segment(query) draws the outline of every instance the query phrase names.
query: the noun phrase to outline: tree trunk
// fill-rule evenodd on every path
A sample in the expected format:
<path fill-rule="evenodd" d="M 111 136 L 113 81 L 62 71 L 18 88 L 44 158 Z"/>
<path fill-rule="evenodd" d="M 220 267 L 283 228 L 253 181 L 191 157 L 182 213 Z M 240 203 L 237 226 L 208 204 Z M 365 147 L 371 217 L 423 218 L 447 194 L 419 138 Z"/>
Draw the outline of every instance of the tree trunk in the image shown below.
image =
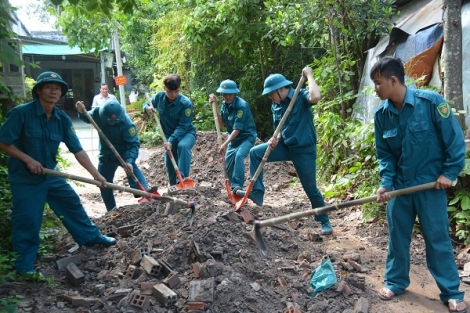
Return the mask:
<path fill-rule="evenodd" d="M 462 113 L 463 109 L 462 68 L 462 36 L 461 13 L 462 0 L 444 0 L 443 16 L 444 26 L 444 44 L 443 59 L 445 72 L 444 81 L 444 96 L 451 106 L 453 108 L 460 114 L 456 114 L 457 118 L 462 129 L 465 129 L 465 114 Z"/>

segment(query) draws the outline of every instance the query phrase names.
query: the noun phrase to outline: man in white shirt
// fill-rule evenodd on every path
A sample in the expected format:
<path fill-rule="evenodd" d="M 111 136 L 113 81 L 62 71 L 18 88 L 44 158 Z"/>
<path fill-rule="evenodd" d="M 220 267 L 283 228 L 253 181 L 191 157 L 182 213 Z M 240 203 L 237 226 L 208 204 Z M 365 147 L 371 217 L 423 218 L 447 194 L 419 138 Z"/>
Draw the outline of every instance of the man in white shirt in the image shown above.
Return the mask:
<path fill-rule="evenodd" d="M 115 96 L 109 93 L 108 85 L 106 83 L 102 83 L 100 89 L 100 94 L 94 96 L 92 106 L 91 108 L 99 107 L 103 105 L 106 101 L 111 100 L 117 100 Z"/>

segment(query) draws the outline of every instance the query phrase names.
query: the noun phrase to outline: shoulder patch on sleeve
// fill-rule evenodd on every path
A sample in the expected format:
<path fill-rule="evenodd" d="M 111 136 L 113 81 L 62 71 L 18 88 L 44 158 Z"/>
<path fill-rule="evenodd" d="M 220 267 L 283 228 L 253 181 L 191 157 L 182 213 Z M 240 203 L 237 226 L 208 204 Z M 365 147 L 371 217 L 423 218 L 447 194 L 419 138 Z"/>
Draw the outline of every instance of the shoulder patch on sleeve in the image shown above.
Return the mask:
<path fill-rule="evenodd" d="M 238 110 L 237 113 L 237 118 L 242 118 L 243 115 L 243 111 L 242 110 Z"/>
<path fill-rule="evenodd" d="M 444 118 L 448 118 L 450 114 L 450 108 L 448 104 L 449 103 L 443 102 L 445 103 L 441 103 L 437 108 L 439 114 Z"/>
<path fill-rule="evenodd" d="M 188 107 L 185 111 L 186 118 L 187 116 L 188 118 L 191 114 L 191 109 L 189 108 Z"/>
<path fill-rule="evenodd" d="M 130 127 L 132 128 L 128 128 L 130 129 L 128 130 L 130 135 L 133 136 L 135 136 L 136 132 L 136 129 L 134 127 Z"/>
<path fill-rule="evenodd" d="M 76 134 L 75 130 L 73 126 L 73 124 L 70 128 L 73 133 Z"/>

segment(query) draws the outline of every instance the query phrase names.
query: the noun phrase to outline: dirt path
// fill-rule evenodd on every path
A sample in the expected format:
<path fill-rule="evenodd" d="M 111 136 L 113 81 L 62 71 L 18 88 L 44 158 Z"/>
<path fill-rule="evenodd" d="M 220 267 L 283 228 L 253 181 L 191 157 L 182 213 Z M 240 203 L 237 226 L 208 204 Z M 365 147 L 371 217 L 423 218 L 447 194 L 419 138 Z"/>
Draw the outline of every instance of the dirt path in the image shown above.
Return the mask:
<path fill-rule="evenodd" d="M 215 133 L 198 133 L 198 140 L 193 152 L 192 177 L 198 185 L 194 190 L 175 196 L 197 202 L 196 218 L 190 230 L 184 226 L 187 210 L 183 208 L 176 215 L 164 216 L 165 203 L 138 204 L 132 194 L 115 192 L 119 210 L 124 213 L 121 219 L 110 220 L 111 213 L 106 213 L 97 187 L 90 185 L 75 186 L 89 215 L 103 228 L 109 225 L 120 226 L 137 222 L 142 226 L 145 235 L 119 239 L 129 250 L 123 251 L 111 247 L 106 254 L 92 258 L 96 264 L 115 264 L 117 270 L 124 273 L 129 263 L 129 254 L 133 248 L 141 246 L 152 246 L 157 256 L 171 262 L 183 282 L 173 289 L 180 297 L 176 312 L 187 312 L 186 304 L 190 282 L 195 279 L 192 275 L 192 264 L 197 261 L 203 264 L 209 260 L 195 258 L 190 252 L 195 242 L 204 251 L 223 249 L 225 258 L 212 257 L 220 268 L 215 280 L 214 300 L 210 306 L 213 312 L 282 312 L 296 305 L 302 312 L 352 312 L 359 298 L 367 299 L 370 312 L 396 313 L 447 312 L 446 307 L 439 301 L 437 288 L 425 265 L 424 241 L 418 236 L 412 240 L 411 285 L 404 294 L 390 301 L 381 301 L 376 293 L 383 285 L 384 262 L 387 250 L 387 228 L 381 223 L 369 224 L 363 222 L 359 208 L 347 208 L 330 215 L 334 229 L 333 236 L 323 237 L 323 241 L 311 241 L 308 236 L 320 230 L 319 224 L 307 218 L 283 224 L 278 228 L 268 227 L 261 232 L 269 247 L 268 256 L 264 259 L 246 234 L 251 231 L 251 226 L 239 221 L 227 218 L 227 213 L 233 210 L 225 193 L 220 163 L 213 149 Z M 243 207 L 258 220 L 309 209 L 308 201 L 302 189 L 292 176 L 292 166 L 288 163 L 266 164 L 265 177 L 273 184 L 268 185 L 264 205 L 260 208 L 250 202 Z M 367 271 L 360 273 L 350 269 L 346 278 L 341 277 L 351 289 L 351 294 L 346 296 L 333 287 L 312 298 L 307 295 L 309 288 L 308 279 L 325 255 L 329 255 L 337 271 L 341 272 L 341 262 L 346 262 L 353 254 L 357 255 L 357 262 Z M 151 186 L 165 186 L 166 176 L 162 163 L 163 153 L 161 147 L 149 149 L 142 149 L 138 163 Z M 74 165 L 65 171 L 81 176 L 91 177 L 80 165 Z M 127 185 L 123 169 L 118 169 L 114 183 Z M 365 279 L 365 290 L 355 287 L 354 282 L 359 276 Z M 86 285 L 91 286 L 103 282 L 90 274 Z M 119 286 L 137 289 L 138 284 L 120 281 Z M 168 312 L 158 309 L 158 301 L 147 312 Z M 90 296 L 82 287 L 72 287 L 80 294 Z M 469 292 L 470 286 L 462 282 L 461 290 Z M 254 290 L 251 284 L 256 281 L 260 286 L 260 290 Z M 306 268 L 299 265 L 302 259 L 308 260 Z M 287 286 L 278 285 L 281 277 L 287 282 Z M 464 299 L 470 304 L 470 293 Z M 64 154 L 75 164 L 73 157 Z M 96 152 L 92 160 L 96 163 Z"/>

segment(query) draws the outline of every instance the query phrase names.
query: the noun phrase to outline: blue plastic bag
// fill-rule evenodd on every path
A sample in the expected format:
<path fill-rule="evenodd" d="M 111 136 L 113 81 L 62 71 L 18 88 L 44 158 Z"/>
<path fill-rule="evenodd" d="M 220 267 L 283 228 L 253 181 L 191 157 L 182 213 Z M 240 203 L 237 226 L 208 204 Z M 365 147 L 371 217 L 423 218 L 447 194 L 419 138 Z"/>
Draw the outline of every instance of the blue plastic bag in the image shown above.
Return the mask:
<path fill-rule="evenodd" d="M 330 259 L 326 257 L 322 262 L 320 266 L 316 268 L 314 272 L 312 273 L 310 281 L 310 285 L 315 289 L 309 296 L 314 296 L 321 291 L 325 290 L 337 283 L 337 280 L 334 268 Z"/>

